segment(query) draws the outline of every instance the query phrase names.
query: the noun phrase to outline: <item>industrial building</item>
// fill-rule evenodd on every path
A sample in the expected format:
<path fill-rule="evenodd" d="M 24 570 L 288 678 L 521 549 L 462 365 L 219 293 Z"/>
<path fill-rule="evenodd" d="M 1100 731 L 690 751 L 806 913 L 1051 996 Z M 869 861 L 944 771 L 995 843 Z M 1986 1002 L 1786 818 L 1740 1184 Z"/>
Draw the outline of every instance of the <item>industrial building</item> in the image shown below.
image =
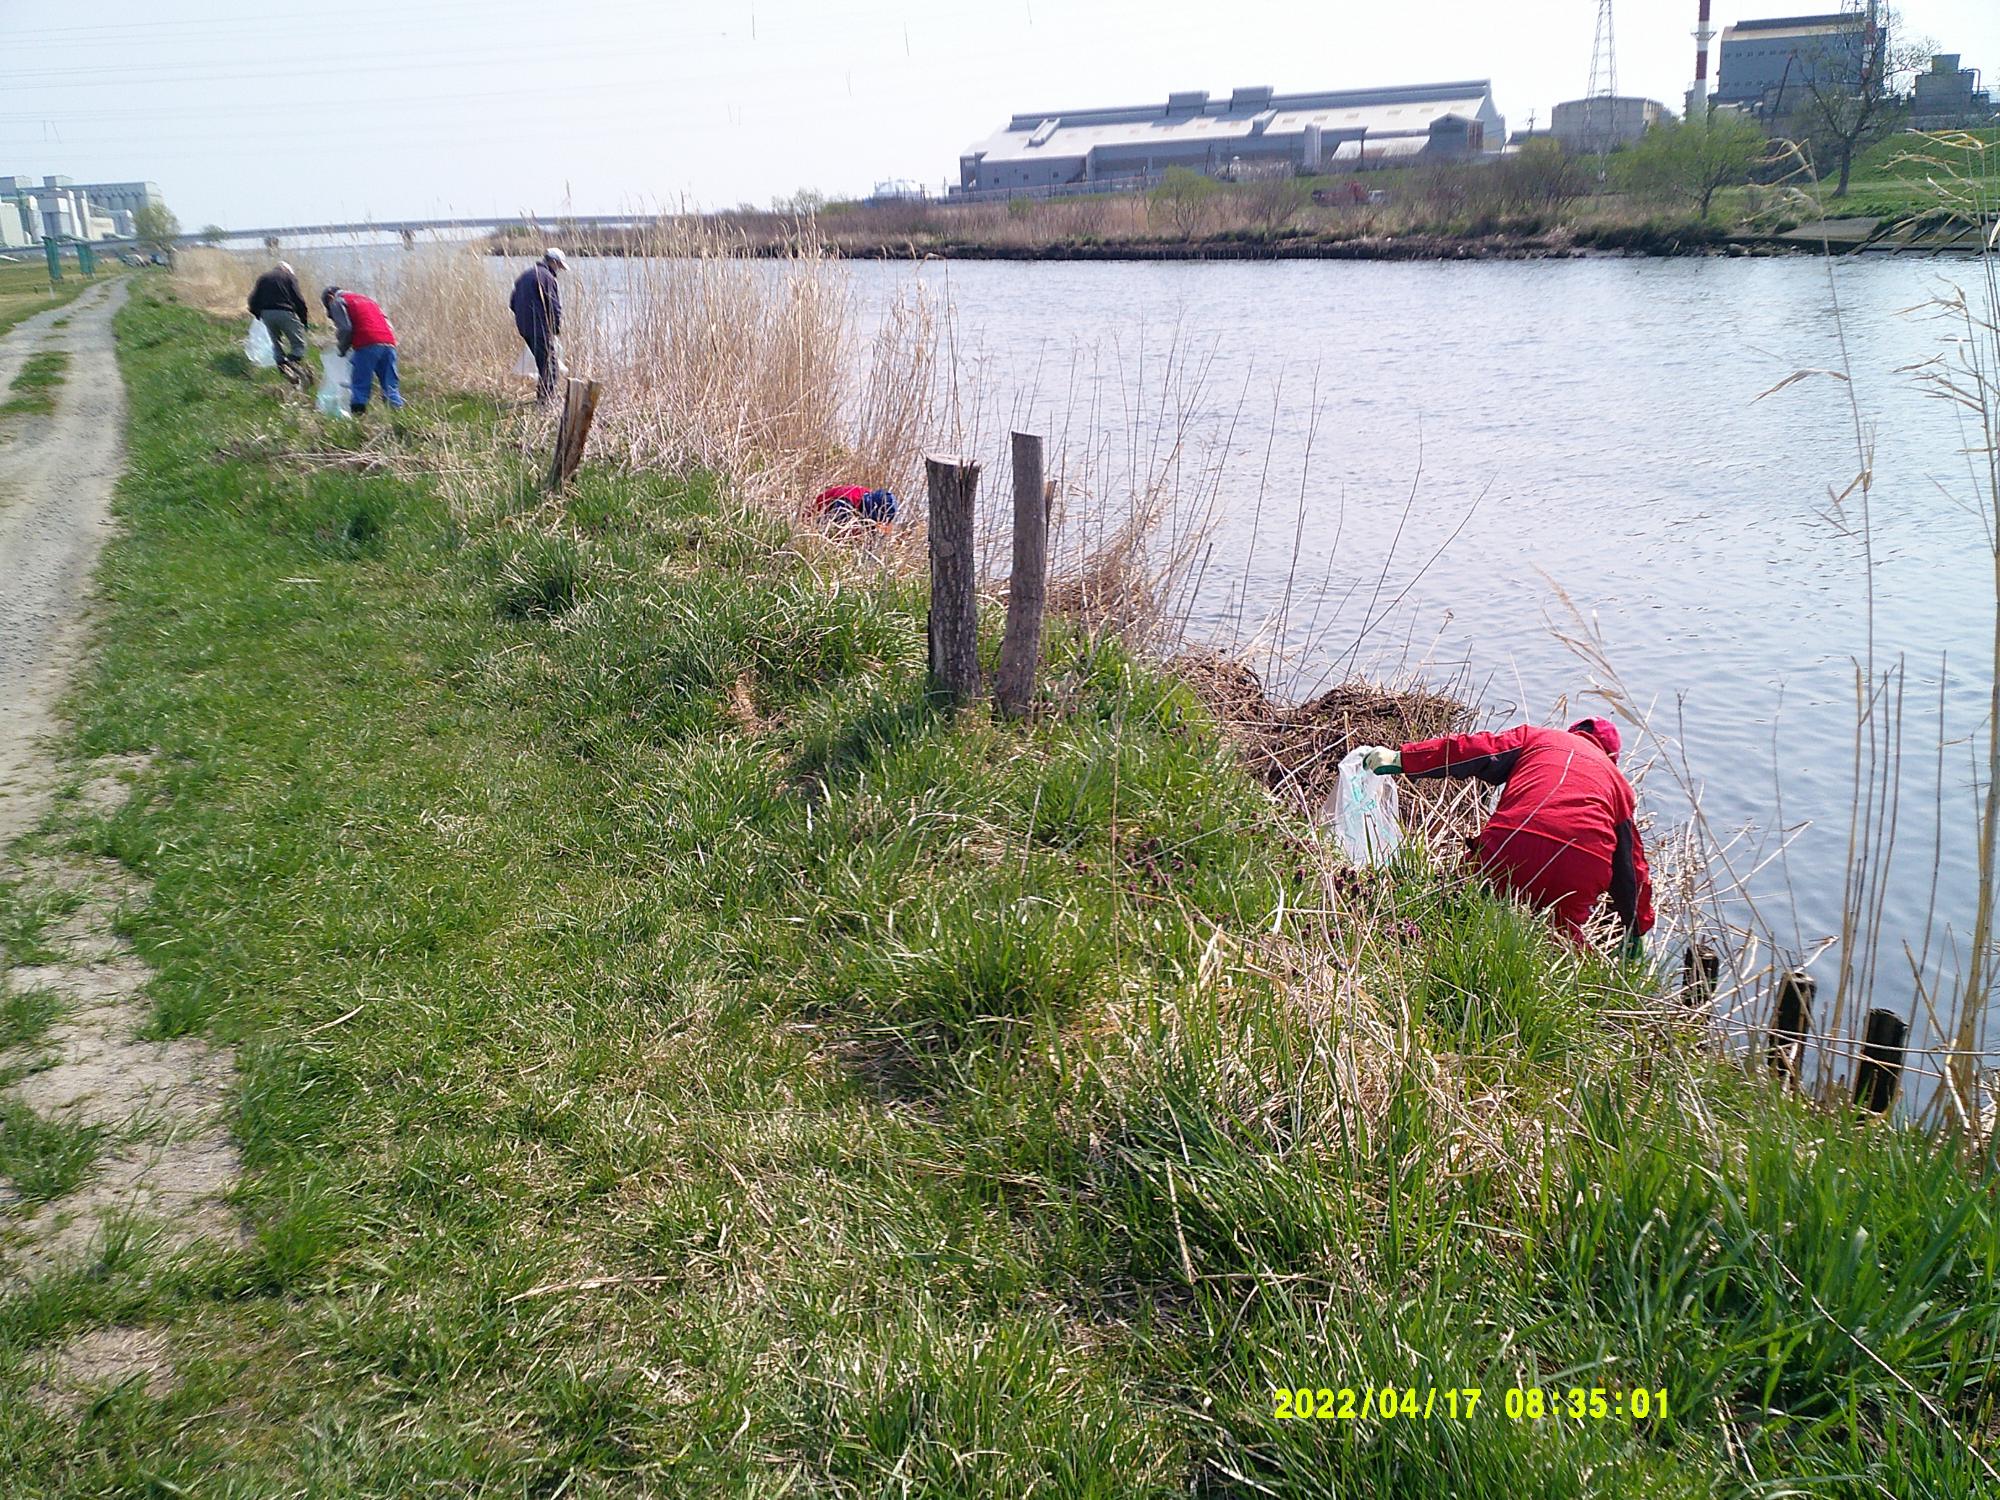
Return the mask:
<path fill-rule="evenodd" d="M 1238 88 L 1225 98 L 1199 92 L 1171 93 L 1164 104 L 1016 114 L 1006 127 L 961 155 L 959 192 L 1034 192 L 1153 178 L 1174 166 L 1214 175 L 1287 169 L 1308 172 L 1426 158 L 1464 158 L 1502 151 L 1506 125 L 1493 100 L 1490 82 L 1482 81 L 1281 95 L 1268 87 Z"/>
<path fill-rule="evenodd" d="M 1567 152 L 1577 153 L 1604 151 L 1632 144 L 1644 136 L 1648 130 L 1672 117 L 1659 101 L 1641 97 L 1605 95 L 1561 102 L 1554 106 L 1551 133 Z"/>
<path fill-rule="evenodd" d="M 1780 119 L 1800 102 L 1798 91 L 1812 81 L 1850 81 L 1858 90 L 1870 48 L 1871 26 L 1865 14 L 1849 12 L 1811 16 L 1740 21 L 1722 31 L 1716 86 L 1711 100 L 1715 105 L 1733 107 L 1767 120 Z"/>
<path fill-rule="evenodd" d="M 0 176 L 0 249 L 32 247 L 46 238 L 92 240 L 133 237 L 136 214 L 143 205 L 164 203 L 158 185 L 150 182 L 78 184 L 68 177 L 50 175 L 37 180 L 27 176 Z"/>
<path fill-rule="evenodd" d="M 1961 55 L 1940 53 L 1933 56 L 1930 70 L 1915 76 L 1910 103 L 1910 125 L 1922 130 L 1966 128 L 1993 124 L 1997 113 L 1991 93 L 1981 88 L 1979 70 L 1960 67 Z"/>

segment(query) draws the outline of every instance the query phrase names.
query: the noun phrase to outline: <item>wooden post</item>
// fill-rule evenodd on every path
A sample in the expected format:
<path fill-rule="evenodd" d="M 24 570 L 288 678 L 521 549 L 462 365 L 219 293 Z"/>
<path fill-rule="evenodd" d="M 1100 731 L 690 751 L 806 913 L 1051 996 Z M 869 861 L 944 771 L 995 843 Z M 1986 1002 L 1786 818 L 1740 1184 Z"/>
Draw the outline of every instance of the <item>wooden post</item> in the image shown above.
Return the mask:
<path fill-rule="evenodd" d="M 1697 937 L 1690 944 L 1684 958 L 1684 973 L 1681 999 L 1684 1006 L 1690 1010 L 1701 1009 L 1711 1003 L 1719 984 L 1720 956 L 1706 940 Z"/>
<path fill-rule="evenodd" d="M 548 478 L 548 488 L 559 491 L 574 474 L 581 462 L 601 391 L 599 382 L 570 378 L 566 384 L 565 401 L 559 425 L 553 460 Z"/>
<path fill-rule="evenodd" d="M 959 457 L 933 456 L 926 459 L 929 511 L 928 525 L 931 590 L 928 626 L 929 670 L 932 689 L 959 705 L 972 701 L 980 692 L 976 582 L 974 556 L 974 514 L 980 466 Z"/>
<path fill-rule="evenodd" d="M 1025 714 L 1034 695 L 1041 644 L 1046 593 L 1048 498 L 1044 481 L 1043 438 L 1018 432 L 1011 434 L 1014 493 L 1013 562 L 1009 585 L 1008 608 L 995 686 L 996 705 L 1004 716 L 1017 719 Z"/>
<path fill-rule="evenodd" d="M 1816 980 L 1803 970 L 1791 970 L 1781 977 L 1777 991 L 1775 1015 L 1770 1035 L 1768 1058 L 1771 1071 L 1796 1084 L 1799 1077 L 1799 1060 L 1803 1042 L 1811 1024 L 1811 1007 L 1816 991 Z"/>
<path fill-rule="evenodd" d="M 1909 1026 L 1892 1011 L 1877 1008 L 1869 1012 L 1866 1021 L 1860 1059 L 1856 1074 L 1855 1098 L 1857 1103 L 1878 1115 L 1886 1113 L 1892 1105 L 1899 1087 Z"/>

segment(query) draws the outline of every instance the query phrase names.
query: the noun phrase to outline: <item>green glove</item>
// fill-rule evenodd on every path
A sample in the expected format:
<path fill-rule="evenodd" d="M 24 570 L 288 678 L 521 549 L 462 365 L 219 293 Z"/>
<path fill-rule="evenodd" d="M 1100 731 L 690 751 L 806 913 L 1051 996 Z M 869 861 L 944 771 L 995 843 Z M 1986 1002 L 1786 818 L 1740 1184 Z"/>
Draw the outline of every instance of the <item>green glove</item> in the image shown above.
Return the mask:
<path fill-rule="evenodd" d="M 1378 775 L 1401 774 L 1402 768 L 1399 752 L 1386 747 L 1370 746 L 1363 749 L 1361 763 L 1363 769 Z"/>

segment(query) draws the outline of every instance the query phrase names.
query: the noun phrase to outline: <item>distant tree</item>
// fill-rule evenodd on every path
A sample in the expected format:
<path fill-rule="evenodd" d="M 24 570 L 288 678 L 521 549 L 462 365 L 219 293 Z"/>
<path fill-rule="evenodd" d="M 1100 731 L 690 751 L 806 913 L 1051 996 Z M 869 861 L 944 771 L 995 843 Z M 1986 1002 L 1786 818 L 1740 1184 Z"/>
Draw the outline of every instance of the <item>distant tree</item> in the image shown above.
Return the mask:
<path fill-rule="evenodd" d="M 829 196 L 815 189 L 801 188 L 791 195 L 779 195 L 774 197 L 771 205 L 774 212 L 802 217 L 813 217 L 827 206 Z"/>
<path fill-rule="evenodd" d="M 1908 102 L 1894 90 L 1899 81 L 1927 67 L 1936 45 L 1924 39 L 1900 40 L 1900 14 L 1884 8 L 1876 30 L 1858 55 L 1841 47 L 1837 39 L 1827 39 L 1816 52 L 1804 55 L 1803 77 L 1794 86 L 1794 106 L 1786 115 L 1785 128 L 1806 145 L 1820 179 L 1835 176 L 1834 198 L 1847 196 L 1855 157 L 1902 128 L 1908 119 Z"/>
<path fill-rule="evenodd" d="M 1558 207 L 1590 193 L 1594 185 L 1594 169 L 1581 158 L 1572 156 L 1552 137 L 1536 137 L 1485 169 L 1494 176 L 1495 191 L 1512 211 Z"/>
<path fill-rule="evenodd" d="M 1266 238 L 1274 237 L 1288 228 L 1310 199 L 1310 191 L 1306 184 L 1291 175 L 1255 179 L 1237 189 L 1238 198 L 1250 220 Z"/>
<path fill-rule="evenodd" d="M 164 204 L 148 201 L 135 210 L 133 216 L 135 237 L 142 248 L 170 259 L 182 231 L 178 219 Z"/>
<path fill-rule="evenodd" d="M 1213 179 L 1183 167 L 1170 167 L 1161 182 L 1148 196 L 1149 214 L 1169 225 L 1180 239 L 1191 239 L 1206 226 L 1221 188 Z"/>
<path fill-rule="evenodd" d="M 1620 185 L 1637 194 L 1688 202 L 1706 219 L 1717 190 L 1747 181 L 1753 169 L 1769 152 L 1766 136 L 1752 121 L 1733 111 L 1712 111 L 1701 119 L 1657 126 L 1612 159 Z"/>
<path fill-rule="evenodd" d="M 227 230 L 222 226 L 211 223 L 203 227 L 196 235 L 196 239 L 199 244 L 210 246 L 218 245 L 221 241 L 227 237 Z"/>

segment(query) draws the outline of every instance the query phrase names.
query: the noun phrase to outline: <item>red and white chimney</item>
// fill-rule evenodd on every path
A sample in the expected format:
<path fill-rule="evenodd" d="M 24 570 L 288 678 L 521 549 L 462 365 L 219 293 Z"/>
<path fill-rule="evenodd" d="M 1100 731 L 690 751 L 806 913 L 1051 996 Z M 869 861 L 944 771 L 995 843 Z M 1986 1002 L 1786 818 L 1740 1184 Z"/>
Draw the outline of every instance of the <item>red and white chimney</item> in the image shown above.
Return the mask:
<path fill-rule="evenodd" d="M 1711 0 L 1698 0 L 1698 27 L 1694 34 L 1697 44 L 1696 64 L 1694 84 L 1687 96 L 1687 118 L 1691 121 L 1703 119 L 1707 116 L 1711 91 L 1708 74 L 1710 44 L 1715 34 L 1711 25 Z"/>

